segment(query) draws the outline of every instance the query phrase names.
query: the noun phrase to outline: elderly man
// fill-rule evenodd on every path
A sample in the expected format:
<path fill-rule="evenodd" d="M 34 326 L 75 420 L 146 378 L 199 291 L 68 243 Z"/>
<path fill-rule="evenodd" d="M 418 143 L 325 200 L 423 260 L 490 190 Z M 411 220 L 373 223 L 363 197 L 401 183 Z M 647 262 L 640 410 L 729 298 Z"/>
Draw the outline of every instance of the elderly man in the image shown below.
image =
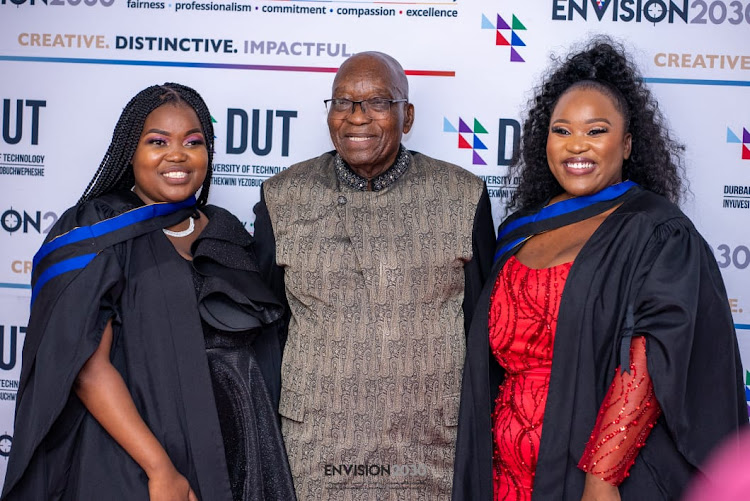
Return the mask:
<path fill-rule="evenodd" d="M 327 100 L 329 133 L 336 150 L 295 165 L 265 182 L 256 212 L 256 234 L 260 262 L 267 265 L 269 279 L 288 302 L 290 315 L 281 373 L 282 384 L 279 408 L 284 436 L 298 497 L 302 500 L 357 499 L 450 499 L 462 372 L 471 310 L 491 264 L 494 238 L 489 199 L 483 182 L 468 171 L 403 148 L 401 139 L 414 123 L 414 107 L 408 100 L 408 83 L 403 68 L 390 56 L 372 51 L 355 55 L 344 62 L 333 81 L 332 98 Z"/>

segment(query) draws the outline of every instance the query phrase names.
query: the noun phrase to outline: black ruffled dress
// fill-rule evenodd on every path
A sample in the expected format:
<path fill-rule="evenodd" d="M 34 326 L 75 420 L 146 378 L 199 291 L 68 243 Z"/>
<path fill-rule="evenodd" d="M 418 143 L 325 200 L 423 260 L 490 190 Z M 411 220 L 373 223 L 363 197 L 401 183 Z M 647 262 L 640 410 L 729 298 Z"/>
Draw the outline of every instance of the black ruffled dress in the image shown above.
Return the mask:
<path fill-rule="evenodd" d="M 204 210 L 210 222 L 193 245 L 192 272 L 204 334 L 215 400 L 218 412 L 232 492 L 234 501 L 267 500 L 295 500 L 294 489 L 277 417 L 264 378 L 264 372 L 271 376 L 278 362 L 259 359 L 256 355 L 256 343 L 265 346 L 269 341 L 263 337 L 275 335 L 267 327 L 282 316 L 283 308 L 261 281 L 252 249 L 252 238 L 236 218 L 219 207 L 207 206 Z"/>

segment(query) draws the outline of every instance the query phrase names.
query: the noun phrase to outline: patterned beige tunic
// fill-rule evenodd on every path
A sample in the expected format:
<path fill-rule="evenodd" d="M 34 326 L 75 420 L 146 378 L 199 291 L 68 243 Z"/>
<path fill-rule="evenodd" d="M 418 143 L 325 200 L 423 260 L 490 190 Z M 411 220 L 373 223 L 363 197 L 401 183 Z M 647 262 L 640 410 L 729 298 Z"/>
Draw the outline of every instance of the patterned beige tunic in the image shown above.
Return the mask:
<path fill-rule="evenodd" d="M 329 154 L 295 165 L 264 183 L 264 194 L 276 242 L 276 261 L 284 270 L 286 293 L 292 315 L 283 359 L 280 409 L 283 432 L 299 500 L 368 499 L 448 499 L 450 495 L 460 388 L 465 349 L 464 318 L 462 308 L 464 293 L 464 264 L 472 259 L 472 230 L 478 202 L 483 191 L 483 181 L 459 167 L 407 151 L 409 166 L 400 178 L 380 191 L 359 191 L 339 182 L 334 169 L 334 156 Z"/>

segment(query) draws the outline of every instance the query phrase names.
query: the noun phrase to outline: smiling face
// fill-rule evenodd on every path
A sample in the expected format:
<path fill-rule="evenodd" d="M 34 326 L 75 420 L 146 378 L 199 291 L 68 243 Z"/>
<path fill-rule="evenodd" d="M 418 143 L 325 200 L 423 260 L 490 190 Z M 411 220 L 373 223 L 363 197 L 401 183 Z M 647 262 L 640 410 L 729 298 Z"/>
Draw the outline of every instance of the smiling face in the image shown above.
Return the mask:
<path fill-rule="evenodd" d="M 618 111 L 612 98 L 597 89 L 585 87 L 574 87 L 563 94 L 559 99 L 551 116 L 546 148 L 548 164 L 552 173 L 565 192 L 562 196 L 555 197 L 555 201 L 573 197 L 591 195 L 622 181 L 623 161 L 631 155 L 631 134 L 626 131 L 625 120 L 622 113 Z"/>
<path fill-rule="evenodd" d="M 148 115 L 145 121 L 138 145 L 132 159 L 135 182 L 134 192 L 146 203 L 165 202 L 180 202 L 195 194 L 201 186 L 206 176 L 208 167 L 208 153 L 200 122 L 194 110 L 185 104 L 166 104 L 157 108 Z"/>
<path fill-rule="evenodd" d="M 410 130 L 414 117 L 414 106 L 409 103 L 392 103 L 387 118 L 375 119 L 367 116 L 358 104 L 348 118 L 334 119 L 329 114 L 328 123 L 331 138 L 335 148 L 347 164 L 362 177 L 372 178 L 385 171 L 394 163 L 399 150 L 402 135 Z M 403 72 L 384 57 L 364 53 L 353 56 L 344 63 L 337 73 L 333 84 L 332 97 L 359 101 L 372 98 L 399 99 L 408 98 L 408 90 Z"/>

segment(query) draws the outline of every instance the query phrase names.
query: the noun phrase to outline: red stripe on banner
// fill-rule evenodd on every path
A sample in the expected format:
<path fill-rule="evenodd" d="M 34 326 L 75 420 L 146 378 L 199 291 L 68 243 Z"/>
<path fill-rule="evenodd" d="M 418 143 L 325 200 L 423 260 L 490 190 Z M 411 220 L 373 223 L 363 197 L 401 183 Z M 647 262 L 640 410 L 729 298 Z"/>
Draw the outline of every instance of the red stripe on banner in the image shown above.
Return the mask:
<path fill-rule="evenodd" d="M 415 76 L 430 76 L 451 77 L 455 77 L 455 71 L 426 70 L 405 70 L 406 75 Z"/>

